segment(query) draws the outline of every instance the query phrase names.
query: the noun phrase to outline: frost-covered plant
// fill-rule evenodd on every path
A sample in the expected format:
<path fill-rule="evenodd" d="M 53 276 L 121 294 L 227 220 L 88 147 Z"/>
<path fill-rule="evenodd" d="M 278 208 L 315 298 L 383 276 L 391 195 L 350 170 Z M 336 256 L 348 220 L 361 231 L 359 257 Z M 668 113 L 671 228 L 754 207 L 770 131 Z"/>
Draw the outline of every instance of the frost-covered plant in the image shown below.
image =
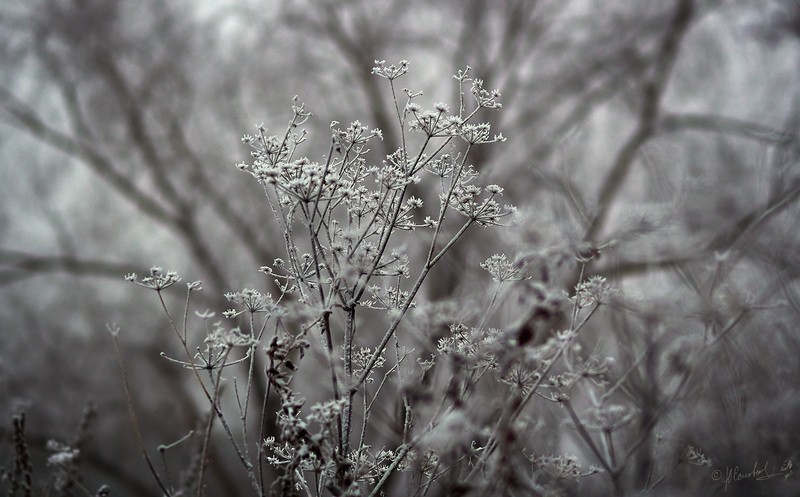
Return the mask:
<path fill-rule="evenodd" d="M 235 307 L 223 313 L 226 318 L 239 320 L 238 327 L 214 323 L 208 327 L 205 351 L 191 352 L 188 319 L 188 297 L 200 284 L 190 283 L 182 326 L 172 318 L 161 292 L 179 281 L 177 274 L 154 267 L 144 279 L 130 273 L 125 279 L 156 291 L 187 356 L 182 360 L 167 358 L 192 370 L 234 446 L 258 494 L 268 493 L 262 466 L 266 463 L 278 468 L 280 485 L 271 485 L 283 494 L 330 492 L 336 495 L 380 492 L 393 472 L 409 466 L 410 454 L 421 438 L 411 432 L 414 410 L 404 394 L 403 433 L 397 447 L 372 450 L 369 444 L 371 415 L 386 382 L 401 383 L 405 377 L 400 364 L 412 351 L 396 347 L 393 363 L 387 370 L 387 347 L 398 344 L 397 332 L 427 277 L 444 255 L 474 226 L 498 226 L 514 212 L 513 206 L 501 204 L 503 189 L 496 185 L 482 186 L 470 158 L 475 147 L 505 140 L 501 134 L 492 134 L 489 123 L 475 121 L 480 110 L 500 108 L 500 92 L 484 89 L 482 80 L 471 78 L 467 69 L 455 75 L 460 97 L 453 113 L 445 102 L 425 111 L 417 102 L 422 93 L 403 89 L 404 103 L 399 100 L 396 81 L 409 70 L 406 60 L 392 66 L 377 60 L 372 73 L 387 80 L 400 126 L 400 148 L 376 163 L 369 154 L 369 142 L 382 139 L 382 132 L 356 121 L 345 127 L 333 121 L 328 152 L 317 159 L 300 152 L 308 134 L 301 128 L 311 115 L 295 97 L 290 121 L 284 133 L 272 135 L 262 126 L 242 139 L 251 149 L 252 162 L 237 164 L 263 187 L 268 204 L 282 234 L 286 254 L 260 270 L 272 278 L 280 293 L 274 298 L 252 289 L 225 294 Z M 260 392 L 263 399 L 262 418 L 270 395 L 277 396 L 281 404 L 276 435 L 258 434 L 255 459 L 251 453 L 252 439 L 246 424 L 259 345 L 266 353 L 266 392 Z M 304 408 L 303 385 L 295 378 L 308 349 L 321 350 L 327 364 L 330 400 Z M 234 434 L 220 405 L 223 369 L 243 361 L 248 364 L 247 382 L 242 392 L 235 383 L 235 396 L 244 426 L 241 438 Z M 411 262 L 403 248 L 408 238 L 402 234 L 422 230 L 427 241 L 420 261 Z M 426 203 L 411 191 L 424 180 L 440 188 L 434 208 L 426 210 Z M 361 319 L 362 312 L 385 311 L 389 320 Z M 164 493 L 177 493 L 169 482 L 160 481 Z M 245 354 L 234 358 L 233 348 L 245 346 Z M 207 322 L 214 315 L 208 312 L 197 315 Z M 202 462 L 197 490 L 202 493 Z"/>
<path fill-rule="evenodd" d="M 102 484 L 94 493 L 88 489 L 84 480 L 84 468 L 82 468 L 83 450 L 90 436 L 90 428 L 96 415 L 95 407 L 90 403 L 84 411 L 78 431 L 70 444 L 50 439 L 45 442 L 43 448 L 47 454 L 46 465 L 50 470 L 49 476 L 42 474 L 41 468 L 34 468 L 32 449 L 26 430 L 26 417 L 24 411 L 13 415 L 10 437 L 13 444 L 13 456 L 0 466 L 0 488 L 7 486 L 7 496 L 59 495 L 70 496 L 79 494 L 100 497 L 107 497 L 110 493 L 110 487 Z"/>
<path fill-rule="evenodd" d="M 132 407 L 131 415 L 142 452 L 164 495 L 201 494 L 213 427 L 218 420 L 257 495 L 386 495 L 393 480 L 402 482 L 403 495 L 425 496 L 435 484 L 447 494 L 501 495 L 560 495 L 583 478 L 602 478 L 605 486 L 619 494 L 631 488 L 646 490 L 656 487 L 667 474 L 656 475 L 656 462 L 632 471 L 634 455 L 652 440 L 661 417 L 681 394 L 711 343 L 707 341 L 690 357 L 680 352 L 664 369 L 670 376 L 649 398 L 636 398 L 629 385 L 640 366 L 655 370 L 654 344 L 623 369 L 597 345 L 585 351 L 587 323 L 622 295 L 604 276 L 588 275 L 602 248 L 588 242 L 572 248 L 540 248 L 511 257 L 495 253 L 480 263 L 489 291 L 479 290 L 468 310 L 453 302 L 418 302 L 424 283 L 440 260 L 472 229 L 497 228 L 510 219 L 516 208 L 502 203 L 503 187 L 481 184 L 478 169 L 470 163 L 475 147 L 505 141 L 484 122 L 474 122 L 485 110 L 500 109 L 499 92 L 484 89 L 482 80 L 470 78 L 468 69 L 455 74 L 459 100 L 454 106 L 439 102 L 423 111 L 419 92 L 397 88 L 397 80 L 408 72 L 408 62 L 390 65 L 378 60 L 372 73 L 387 80 L 399 126 L 398 149 L 376 160 L 368 147 L 384 133 L 356 121 L 347 126 L 332 121 L 326 154 L 305 153 L 307 134 L 303 126 L 312 116 L 295 96 L 287 129 L 271 136 L 263 125 L 243 138 L 253 160 L 236 165 L 262 187 L 285 252 L 260 269 L 274 284 L 273 291 L 248 289 L 224 294 L 233 307 L 221 313 L 227 321 L 214 321 L 214 311 L 196 312 L 206 331 L 200 339 L 190 332 L 190 296 L 202 288 L 199 282 L 189 283 L 182 320 L 175 320 L 162 293 L 180 281 L 178 274 L 155 266 L 144 279 L 130 273 L 125 279 L 155 291 L 184 352 L 183 358 L 163 357 L 192 372 L 210 409 L 197 446 L 197 458 L 179 484 L 161 476 L 146 452 Z M 583 453 L 562 453 L 540 437 L 548 412 L 557 412 L 566 430 L 549 430 L 550 436 L 567 431 Z M 573 271 L 573 285 L 566 291 L 553 280 L 554 272 Z M 678 464 L 707 461 L 699 450 L 687 453 L 684 445 Z M 521 318 L 509 325 L 506 314 L 514 301 L 522 303 Z M 232 378 L 233 393 L 225 395 L 223 385 Z M 244 382 L 234 375 L 244 370 Z"/>

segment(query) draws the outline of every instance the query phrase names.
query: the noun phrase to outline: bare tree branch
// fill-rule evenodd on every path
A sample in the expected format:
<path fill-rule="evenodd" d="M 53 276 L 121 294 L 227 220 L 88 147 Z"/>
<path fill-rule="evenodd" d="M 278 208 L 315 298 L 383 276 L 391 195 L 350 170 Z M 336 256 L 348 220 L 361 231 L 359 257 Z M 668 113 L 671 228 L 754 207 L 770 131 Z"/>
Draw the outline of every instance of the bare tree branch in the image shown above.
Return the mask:
<path fill-rule="evenodd" d="M 643 84 L 641 90 L 641 104 L 638 123 L 635 131 L 620 149 L 599 191 L 597 211 L 584 236 L 586 240 L 593 241 L 604 227 L 611 207 L 631 170 L 640 147 L 654 135 L 663 93 L 679 51 L 681 42 L 691 25 L 694 14 L 693 0 L 678 0 L 672 19 L 662 41 L 654 63 L 653 74 Z"/>
<path fill-rule="evenodd" d="M 139 187 L 129 178 L 114 167 L 112 161 L 80 139 L 66 134 L 52 127 L 29 106 L 21 101 L 5 88 L 0 87 L 0 105 L 11 116 L 10 123 L 28 132 L 43 142 L 64 153 L 80 160 L 86 164 L 101 177 L 112 185 L 120 194 L 131 202 L 142 212 L 152 218 L 168 225 L 176 226 L 177 220 L 176 215 Z"/>
<path fill-rule="evenodd" d="M 651 271 L 671 270 L 675 267 L 702 260 L 717 251 L 724 251 L 734 248 L 747 236 L 765 224 L 771 219 L 797 202 L 800 197 L 800 185 L 796 185 L 780 195 L 775 196 L 763 204 L 740 216 L 738 220 L 722 228 L 705 242 L 694 248 L 688 247 L 682 247 L 680 253 L 641 260 L 627 260 L 617 261 L 598 268 L 598 274 L 617 277 L 617 278 L 638 275 Z"/>
<path fill-rule="evenodd" d="M 693 130 L 720 133 L 772 144 L 784 145 L 797 142 L 798 135 L 776 129 L 768 126 L 743 120 L 712 114 L 690 113 L 667 113 L 658 122 L 658 133 L 670 133 L 685 130 Z"/>
<path fill-rule="evenodd" d="M 29 278 L 44 273 L 63 272 L 81 276 L 108 277 L 118 279 L 130 272 L 140 271 L 142 267 L 131 264 L 112 261 L 85 259 L 71 256 L 61 255 L 50 256 L 36 255 L 25 252 L 0 248 L 0 286 L 6 285 L 22 279 Z"/>

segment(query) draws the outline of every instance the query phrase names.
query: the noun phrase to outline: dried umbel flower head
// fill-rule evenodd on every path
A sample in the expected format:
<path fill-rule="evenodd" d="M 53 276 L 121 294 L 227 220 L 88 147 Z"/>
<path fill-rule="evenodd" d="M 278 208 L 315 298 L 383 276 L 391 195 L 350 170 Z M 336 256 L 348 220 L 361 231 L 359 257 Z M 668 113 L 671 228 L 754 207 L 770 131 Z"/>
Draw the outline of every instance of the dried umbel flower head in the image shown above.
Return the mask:
<path fill-rule="evenodd" d="M 257 343 L 255 338 L 248 333 L 244 333 L 239 327 L 229 328 L 222 326 L 221 322 L 216 322 L 214 327 L 205 340 L 208 345 L 215 348 L 226 349 L 238 346 L 250 346 Z"/>
<path fill-rule="evenodd" d="M 375 60 L 375 65 L 372 70 L 372 74 L 391 80 L 397 79 L 408 71 L 409 67 L 409 62 L 406 60 L 401 60 L 397 65 L 391 64 L 387 66 L 385 60 Z"/>
<path fill-rule="evenodd" d="M 522 278 L 520 272 L 520 268 L 507 259 L 506 254 L 494 254 L 479 265 L 489 273 L 494 281 L 502 283 L 502 282 L 518 280 Z"/>
<path fill-rule="evenodd" d="M 605 277 L 599 276 L 592 276 L 587 280 L 580 282 L 576 287 L 575 294 L 572 298 L 573 303 L 579 308 L 583 308 L 593 305 L 602 305 L 611 301 L 618 291 L 612 287 L 607 281 Z"/>
<path fill-rule="evenodd" d="M 271 296 L 262 293 L 254 289 L 244 289 L 238 292 L 229 292 L 224 295 L 226 299 L 240 306 L 242 310 L 229 310 L 225 312 L 225 316 L 231 318 L 245 312 L 253 314 L 258 313 L 265 313 L 271 315 L 279 314 L 281 310 L 279 306 L 275 303 Z"/>
<path fill-rule="evenodd" d="M 139 279 L 136 273 L 129 273 L 125 276 L 125 280 L 146 288 L 161 291 L 171 286 L 180 281 L 180 277 L 176 271 L 169 271 L 165 273 L 162 267 L 155 266 L 150 269 L 149 275 Z"/>

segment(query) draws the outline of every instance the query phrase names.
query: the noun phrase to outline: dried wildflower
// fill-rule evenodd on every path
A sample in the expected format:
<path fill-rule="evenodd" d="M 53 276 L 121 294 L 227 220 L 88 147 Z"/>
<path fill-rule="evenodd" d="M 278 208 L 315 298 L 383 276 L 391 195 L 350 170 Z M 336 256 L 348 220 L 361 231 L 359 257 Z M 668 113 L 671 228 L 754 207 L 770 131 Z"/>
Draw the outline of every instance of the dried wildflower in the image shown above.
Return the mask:
<path fill-rule="evenodd" d="M 163 272 L 163 268 L 154 266 L 149 270 L 149 275 L 139 279 L 136 273 L 130 273 L 125 276 L 125 280 L 147 288 L 159 291 L 166 289 L 176 283 L 181 279 L 176 271 Z"/>
<path fill-rule="evenodd" d="M 616 295 L 617 290 L 610 286 L 606 279 L 601 276 L 594 276 L 580 283 L 576 287 L 575 296 L 571 298 L 576 307 L 581 308 L 587 307 L 593 305 L 600 305 L 608 303 Z"/>
<path fill-rule="evenodd" d="M 416 362 L 420 367 L 422 373 L 424 373 L 431 369 L 436 363 L 436 356 L 432 354 L 429 359 L 417 358 Z"/>
<path fill-rule="evenodd" d="M 595 355 L 590 355 L 585 358 L 581 357 L 580 352 L 580 343 L 575 343 L 567 350 L 572 366 L 571 374 L 575 377 L 575 381 L 582 379 L 587 379 L 600 386 L 605 383 L 609 365 L 614 361 L 607 357 L 602 359 Z"/>
<path fill-rule="evenodd" d="M 499 345 L 497 338 L 501 332 L 495 328 L 486 328 L 468 327 L 462 323 L 450 324 L 450 335 L 438 340 L 437 349 L 440 354 L 445 354 L 468 368 L 482 368 L 491 367 L 495 364 L 498 348 L 505 348 L 506 344 Z"/>
<path fill-rule="evenodd" d="M 507 259 L 505 254 L 494 254 L 479 265 L 491 275 L 493 280 L 497 282 L 502 282 L 518 280 L 520 279 L 520 270 L 516 265 L 509 261 Z"/>
<path fill-rule="evenodd" d="M 226 311 L 226 317 L 234 317 L 242 312 L 257 313 L 264 313 L 273 314 L 280 310 L 273 300 L 271 296 L 263 294 L 255 289 L 244 289 L 238 292 L 229 292 L 225 294 L 225 298 L 229 301 L 236 303 L 243 307 L 243 311 L 236 311 L 232 310 Z"/>
<path fill-rule="evenodd" d="M 712 460 L 708 458 L 698 449 L 692 445 L 688 445 L 684 454 L 683 454 L 681 460 L 691 465 L 700 466 L 710 466 L 713 464 Z"/>
<path fill-rule="evenodd" d="M 427 162 L 426 170 L 432 174 L 441 178 L 449 177 L 455 169 L 456 158 L 455 158 L 449 154 L 443 154 L 437 159 Z"/>
<path fill-rule="evenodd" d="M 556 456 L 542 456 L 533 461 L 557 479 L 574 479 L 582 476 L 580 469 L 581 467 L 579 459 L 573 455 L 560 455 Z"/>
<path fill-rule="evenodd" d="M 337 416 L 341 414 L 347 405 L 348 401 L 345 399 L 338 399 L 316 404 L 311 407 L 311 412 L 307 418 L 308 421 L 315 421 L 321 424 L 331 424 L 335 422 Z"/>
<path fill-rule="evenodd" d="M 375 60 L 375 65 L 371 73 L 390 80 L 393 80 L 405 74 L 409 68 L 409 62 L 406 60 L 401 60 L 398 65 L 392 64 L 387 66 L 385 60 Z"/>
<path fill-rule="evenodd" d="M 442 103 L 438 103 L 434 110 L 429 110 L 421 113 L 417 104 L 412 104 L 414 119 L 410 123 L 410 130 L 424 133 L 429 137 L 443 137 L 456 136 L 463 133 L 464 120 L 457 116 L 444 116 L 448 109 L 446 105 Z"/>
<path fill-rule="evenodd" d="M 493 186 L 492 191 L 488 191 L 489 197 L 480 198 L 481 188 L 472 183 L 478 174 L 471 165 L 462 169 L 458 182 L 453 188 L 450 194 L 443 193 L 440 197 L 442 202 L 448 201 L 455 210 L 471 219 L 479 225 L 486 226 L 499 225 L 501 219 L 511 215 L 514 211 L 513 206 L 507 205 L 501 207 L 495 198 L 499 187 Z"/>
<path fill-rule="evenodd" d="M 361 304 L 369 308 L 383 310 L 397 310 L 402 309 L 410 296 L 409 292 L 392 286 L 384 287 L 375 285 L 367 287 L 374 298 L 365 301 Z M 410 307 L 414 307 L 415 304 L 412 302 Z"/>
<path fill-rule="evenodd" d="M 242 332 L 240 328 L 227 328 L 222 326 L 221 322 L 217 322 L 209 334 L 205 341 L 210 347 L 224 349 L 236 346 L 250 346 L 256 343 L 254 337 L 247 333 Z"/>
<path fill-rule="evenodd" d="M 499 377 L 500 381 L 510 386 L 512 392 L 518 392 L 524 395 L 529 393 L 534 384 L 538 381 L 541 375 L 536 369 L 521 361 L 517 361 L 508 369 L 506 373 Z"/>
<path fill-rule="evenodd" d="M 412 102 L 408 102 L 410 103 L 407 103 L 405 108 L 406 112 L 410 113 L 415 114 L 421 110 L 421 106 L 419 104 Z"/>
<path fill-rule="evenodd" d="M 488 108 L 499 108 L 502 106 L 498 101 L 501 95 L 498 89 L 489 91 L 483 88 L 483 79 L 473 79 L 470 91 L 473 95 L 479 107 Z"/>
<path fill-rule="evenodd" d="M 576 261 L 582 264 L 586 264 L 600 257 L 601 253 L 601 247 L 597 245 L 592 243 L 587 242 L 574 248 Z"/>
<path fill-rule="evenodd" d="M 492 141 L 490 133 L 491 127 L 489 123 L 481 123 L 479 124 L 466 124 L 462 126 L 462 130 L 461 137 L 467 142 L 471 144 L 485 143 L 489 143 Z"/>
<path fill-rule="evenodd" d="M 371 130 L 360 122 L 356 120 L 351 123 L 347 128 L 343 129 L 337 127 L 339 121 L 332 121 L 330 128 L 334 138 L 341 148 L 348 150 L 354 146 L 366 144 L 369 140 L 375 137 L 382 139 L 383 137 L 381 130 L 376 128 Z"/>
<path fill-rule="evenodd" d="M 629 408 L 620 404 L 604 404 L 595 406 L 589 410 L 589 413 L 587 425 L 608 432 L 614 431 L 631 422 L 634 416 Z"/>
<path fill-rule="evenodd" d="M 359 375 L 365 370 L 371 359 L 378 349 L 372 349 L 368 347 L 360 347 L 354 351 L 352 360 L 353 362 L 353 370 L 354 374 Z M 381 352 L 377 357 L 373 366 L 373 371 L 380 369 L 384 365 L 386 360 L 384 355 Z M 372 371 L 365 381 L 372 383 L 374 380 L 372 373 Z"/>
<path fill-rule="evenodd" d="M 488 185 L 486 188 L 486 192 L 491 194 L 494 195 L 500 195 L 503 193 L 504 189 L 498 185 L 492 184 L 493 185 Z"/>

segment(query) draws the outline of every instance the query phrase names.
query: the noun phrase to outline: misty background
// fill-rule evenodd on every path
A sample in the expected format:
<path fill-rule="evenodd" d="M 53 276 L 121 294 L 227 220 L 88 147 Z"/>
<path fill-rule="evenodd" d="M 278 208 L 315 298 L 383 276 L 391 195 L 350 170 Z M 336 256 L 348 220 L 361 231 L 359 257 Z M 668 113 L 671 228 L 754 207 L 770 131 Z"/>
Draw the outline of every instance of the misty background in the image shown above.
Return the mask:
<path fill-rule="evenodd" d="M 356 120 L 386 130 L 375 160 L 397 149 L 393 104 L 382 80 L 370 74 L 375 59 L 411 61 L 411 71 L 399 85 L 424 92 L 421 102 L 458 102 L 451 75 L 466 66 L 490 88 L 501 89 L 503 108 L 487 117 L 508 140 L 503 146 L 482 147 L 473 162 L 487 180 L 505 187 L 504 200 L 519 207 L 524 222 L 488 236 L 476 229 L 438 268 L 419 299 L 460 301 L 480 291 L 478 264 L 496 251 L 514 254 L 590 242 L 605 247 L 593 270 L 641 301 L 637 319 L 609 318 L 593 330 L 625 364 L 650 343 L 656 363 L 685 353 L 690 328 L 724 326 L 741 313 L 720 354 L 698 382 L 678 424 L 683 437 L 704 441 L 706 454 L 720 464 L 751 460 L 742 454 L 758 453 L 776 464 L 800 453 L 800 393 L 794 379 L 800 371 L 800 243 L 797 200 L 800 195 L 800 2 L 793 0 L 611 0 L 444 0 L 317 1 L 3 0 L 0 5 L 0 424 L 5 443 L 13 413 L 26 411 L 30 444 L 43 454 L 47 439 L 70 440 L 89 401 L 98 411 L 84 458 L 89 489 L 108 482 L 116 495 L 155 495 L 134 444 L 107 323 L 118 323 L 145 438 L 152 447 L 181 438 L 203 415 L 204 405 L 188 386 L 190 377 L 158 355 L 176 349 L 154 294 L 125 283 L 123 275 L 156 265 L 179 271 L 184 280 L 205 282 L 199 309 L 220 312 L 230 307 L 221 294 L 246 287 L 270 291 L 272 282 L 257 269 L 282 254 L 282 242 L 259 186 L 234 166 L 249 157 L 240 137 L 260 124 L 277 131 L 287 126 L 294 94 L 313 112 L 307 154 L 317 159 L 327 152 L 330 122 Z M 210 495 L 245 494 L 248 483 L 221 464 L 209 472 Z M 218 460 L 225 461 L 226 440 L 218 439 Z M 5 464 L 12 452 L 6 443 L 0 453 Z M 649 379 L 641 376 L 638 386 L 646 393 Z"/>

